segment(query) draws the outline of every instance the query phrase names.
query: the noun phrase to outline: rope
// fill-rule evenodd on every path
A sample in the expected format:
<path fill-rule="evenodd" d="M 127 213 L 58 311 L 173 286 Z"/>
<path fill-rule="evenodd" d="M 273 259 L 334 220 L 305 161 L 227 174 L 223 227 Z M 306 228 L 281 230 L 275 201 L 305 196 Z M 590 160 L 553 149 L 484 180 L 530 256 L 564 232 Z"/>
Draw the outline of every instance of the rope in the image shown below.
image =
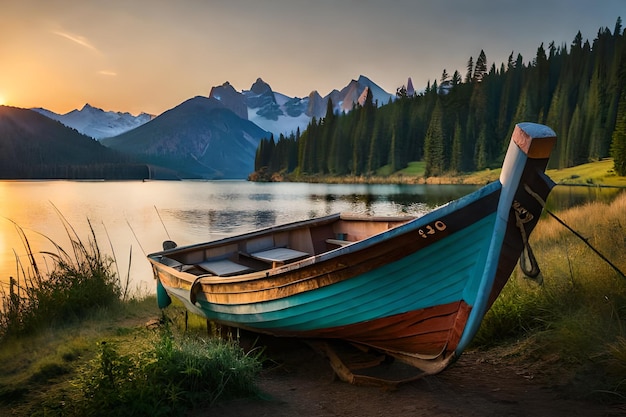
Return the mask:
<path fill-rule="evenodd" d="M 522 251 L 519 264 L 522 271 L 528 278 L 536 279 L 540 273 L 540 269 L 528 240 L 527 234 L 523 225 L 525 223 L 521 217 L 519 212 L 515 210 L 516 222 L 516 226 L 519 228 L 522 239 L 524 245 Z"/>
<path fill-rule="evenodd" d="M 545 204 L 546 205 L 545 201 L 537 194 L 526 184 L 524 184 L 525 190 L 539 202 L 547 214 L 554 218 L 558 222 L 568 229 L 570 231 L 584 243 L 603 260 L 623 278 L 626 279 L 626 275 L 615 265 L 607 258 L 589 243 L 587 238 L 584 237 L 568 225 L 561 219 L 553 213 L 545 208 Z"/>

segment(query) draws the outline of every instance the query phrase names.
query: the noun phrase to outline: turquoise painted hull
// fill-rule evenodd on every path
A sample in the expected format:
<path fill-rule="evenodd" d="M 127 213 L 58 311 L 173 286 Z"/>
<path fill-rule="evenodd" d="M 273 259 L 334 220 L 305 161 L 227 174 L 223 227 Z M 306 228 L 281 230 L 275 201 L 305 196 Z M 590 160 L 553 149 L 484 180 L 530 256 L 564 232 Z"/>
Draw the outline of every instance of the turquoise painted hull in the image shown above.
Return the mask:
<path fill-rule="evenodd" d="M 267 329 L 288 333 L 301 332 L 353 324 L 434 306 L 463 300 L 471 306 L 475 301 L 477 288 L 481 277 L 495 218 L 495 213 L 447 239 L 436 243 L 423 250 L 392 263 L 360 275 L 352 279 L 281 299 L 251 304 L 223 305 L 198 301 L 198 306 L 207 318 L 223 322 L 260 330 Z"/>

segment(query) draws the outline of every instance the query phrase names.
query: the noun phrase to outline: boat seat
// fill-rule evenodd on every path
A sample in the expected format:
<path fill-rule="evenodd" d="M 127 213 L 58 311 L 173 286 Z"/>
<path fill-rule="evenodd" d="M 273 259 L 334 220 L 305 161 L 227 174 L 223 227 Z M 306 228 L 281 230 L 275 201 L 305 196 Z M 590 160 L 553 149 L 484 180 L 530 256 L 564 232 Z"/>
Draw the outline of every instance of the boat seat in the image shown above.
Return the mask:
<path fill-rule="evenodd" d="M 227 259 L 220 259 L 222 260 L 207 261 L 199 262 L 196 266 L 206 271 L 215 275 L 222 276 L 229 276 L 252 272 L 255 270 L 245 265 L 240 264 Z"/>
<path fill-rule="evenodd" d="M 168 257 L 162 256 L 160 260 L 160 263 L 173 268 L 177 268 L 180 269 L 184 264 L 174 259 Z"/>
<path fill-rule="evenodd" d="M 282 247 L 280 248 L 274 248 L 257 252 L 250 253 L 250 257 L 272 264 L 272 268 L 291 262 L 309 257 L 309 253 Z"/>
<path fill-rule="evenodd" d="M 326 243 L 327 243 L 338 246 L 345 246 L 355 242 L 345 240 L 335 239 L 326 239 Z"/>

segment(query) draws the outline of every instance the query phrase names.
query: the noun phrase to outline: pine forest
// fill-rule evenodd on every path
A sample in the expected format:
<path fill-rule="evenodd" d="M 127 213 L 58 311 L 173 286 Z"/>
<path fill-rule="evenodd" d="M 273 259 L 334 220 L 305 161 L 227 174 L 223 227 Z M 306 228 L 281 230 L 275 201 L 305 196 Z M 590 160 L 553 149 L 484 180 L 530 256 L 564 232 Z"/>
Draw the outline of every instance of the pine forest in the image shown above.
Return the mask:
<path fill-rule="evenodd" d="M 500 166 L 515 124 L 524 121 L 546 124 L 555 130 L 559 139 L 548 168 L 564 168 L 613 156 L 616 174 L 626 175 L 626 41 L 620 17 L 613 30 L 601 28 L 592 43 L 584 39 L 579 31 L 570 45 L 541 44 L 532 60 L 527 61 L 519 54 L 511 53 L 506 63 L 489 65 L 483 50 L 475 60 L 469 57 L 465 75 L 456 71 L 451 75 L 444 69 L 439 79 L 427 85 L 424 91 L 414 95 L 404 86 L 397 89 L 396 99 L 383 105 L 373 102 L 371 92 L 362 104 L 355 105 L 350 112 L 343 114 L 333 113 L 333 103 L 329 101 L 325 117 L 312 120 L 303 132 L 297 131 L 290 135 L 263 139 L 257 150 L 254 170 L 258 179 L 268 179 L 277 173 L 295 178 L 310 175 L 345 176 L 368 176 L 401 170 L 413 161 L 424 161 L 426 176 L 450 175 Z"/>

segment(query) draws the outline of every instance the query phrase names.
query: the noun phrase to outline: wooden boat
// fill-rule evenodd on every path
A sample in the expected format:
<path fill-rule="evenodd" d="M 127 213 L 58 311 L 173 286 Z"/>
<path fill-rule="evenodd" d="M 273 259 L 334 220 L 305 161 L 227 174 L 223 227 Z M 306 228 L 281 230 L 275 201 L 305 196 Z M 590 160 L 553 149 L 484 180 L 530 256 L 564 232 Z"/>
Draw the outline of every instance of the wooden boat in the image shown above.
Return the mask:
<path fill-rule="evenodd" d="M 475 335 L 485 314 L 509 278 L 542 212 L 542 205 L 554 184 L 544 173 L 556 136 L 549 127 L 530 123 L 522 123 L 515 126 L 499 180 L 420 217 L 372 217 L 337 214 L 268 228 L 210 242 L 169 249 L 148 255 L 157 283 L 157 294 L 160 307 L 165 307 L 173 296 L 179 299 L 188 310 L 220 324 L 272 335 L 320 340 L 339 339 L 374 349 L 420 369 L 422 375 L 438 373 L 459 357 Z"/>

